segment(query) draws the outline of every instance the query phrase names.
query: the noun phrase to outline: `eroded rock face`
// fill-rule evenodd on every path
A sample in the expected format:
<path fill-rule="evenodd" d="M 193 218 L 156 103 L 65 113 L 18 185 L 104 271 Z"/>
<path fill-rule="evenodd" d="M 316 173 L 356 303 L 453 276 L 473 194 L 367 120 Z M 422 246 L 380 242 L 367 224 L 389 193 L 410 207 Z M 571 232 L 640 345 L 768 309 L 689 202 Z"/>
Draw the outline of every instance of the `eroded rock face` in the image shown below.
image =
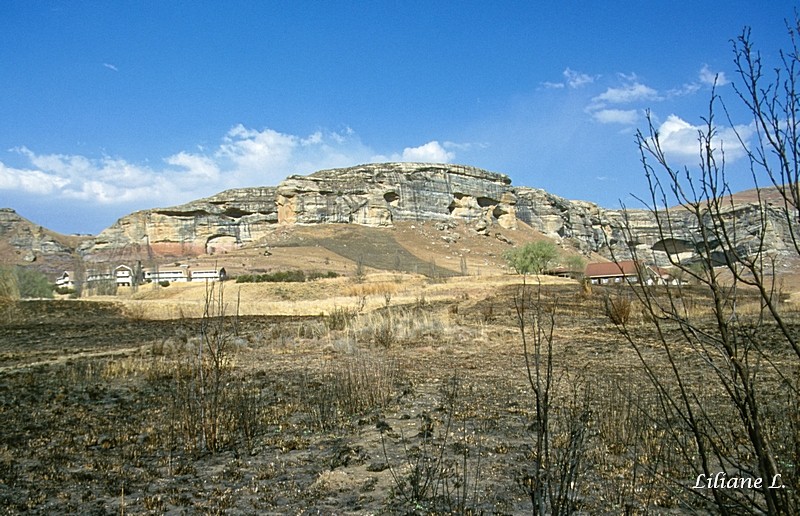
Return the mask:
<path fill-rule="evenodd" d="M 250 188 L 229 190 L 213 196 L 175 207 L 142 211 L 124 217 L 98 235 L 94 244 L 81 249 L 86 254 L 109 253 L 124 247 L 133 254 L 152 253 L 164 255 L 179 255 L 221 252 L 257 241 L 278 226 L 286 224 L 356 224 L 378 227 L 392 226 L 396 221 L 434 221 L 457 220 L 486 227 L 495 224 L 512 229 L 516 227 L 516 199 L 507 176 L 471 167 L 457 165 L 410 163 L 386 163 L 320 171 L 308 176 L 291 176 L 274 188 Z"/>
<path fill-rule="evenodd" d="M 470 222 L 485 217 L 494 217 L 493 210 L 500 205 L 503 214 L 513 213 L 513 196 L 508 197 L 510 180 L 507 176 L 467 166 L 414 163 L 386 163 L 320 171 L 308 176 L 291 176 L 277 187 L 278 222 L 283 223 L 317 224 L 324 223 L 354 223 L 371 226 L 390 226 L 394 221 L 417 220 L 446 220 L 453 218 Z"/>
<path fill-rule="evenodd" d="M 115 224 L 100 233 L 93 242 L 80 248 L 81 254 L 113 254 L 117 256 L 142 257 L 152 254 L 178 256 L 220 253 L 254 241 L 264 236 L 269 227 L 278 222 L 275 194 L 275 188 L 249 188 L 228 190 L 214 196 L 175 207 L 140 211 L 119 219 Z"/>
<path fill-rule="evenodd" d="M 697 221 L 683 210 L 674 210 L 672 234 L 666 235 L 660 230 L 655 215 L 643 210 L 631 210 L 626 213 L 601 208 L 589 202 L 567 200 L 540 189 L 512 186 L 508 176 L 462 165 L 415 163 L 385 163 L 319 171 L 307 176 L 290 176 L 276 187 L 235 189 L 179 206 L 142 211 L 122 218 L 79 250 L 84 255 L 111 254 L 118 257 L 124 252 L 139 256 L 216 254 L 257 242 L 285 224 L 356 224 L 385 228 L 401 221 L 426 221 L 465 224 L 479 234 L 492 235 L 494 226 L 514 230 L 521 221 L 553 238 L 568 240 L 583 252 L 597 252 L 622 259 L 631 258 L 631 245 L 642 258 L 667 265 L 669 256 L 691 257 L 696 252 L 699 230 Z M 768 206 L 742 203 L 727 216 L 736 219 L 740 249 L 754 248 L 761 233 L 761 217 L 765 216 L 765 241 L 769 249 L 779 251 L 786 248 L 789 236 L 787 222 Z M 627 224 L 631 231 L 621 229 Z"/>
<path fill-rule="evenodd" d="M 53 272 L 70 264 L 74 258 L 73 254 L 75 246 L 80 240 L 89 240 L 89 237 L 69 237 L 53 232 L 35 224 L 19 215 L 12 208 L 0 208 L 0 244 L 9 254 L 4 256 L 5 265 L 20 264 L 34 264 L 44 272 Z"/>

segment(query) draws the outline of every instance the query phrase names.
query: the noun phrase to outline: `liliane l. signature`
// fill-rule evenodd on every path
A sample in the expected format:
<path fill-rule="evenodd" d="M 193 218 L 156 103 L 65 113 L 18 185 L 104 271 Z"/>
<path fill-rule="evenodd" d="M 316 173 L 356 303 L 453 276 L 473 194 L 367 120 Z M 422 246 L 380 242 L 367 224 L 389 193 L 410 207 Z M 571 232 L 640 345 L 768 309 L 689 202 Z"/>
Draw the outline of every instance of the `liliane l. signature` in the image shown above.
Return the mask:
<path fill-rule="evenodd" d="M 773 476 L 769 485 L 765 484 L 764 479 L 759 477 L 733 476 L 727 476 L 725 472 L 717 472 L 715 475 L 709 475 L 701 474 L 697 476 L 695 484 L 692 488 L 697 489 L 761 489 L 765 486 L 769 489 L 785 489 L 780 473 Z"/>

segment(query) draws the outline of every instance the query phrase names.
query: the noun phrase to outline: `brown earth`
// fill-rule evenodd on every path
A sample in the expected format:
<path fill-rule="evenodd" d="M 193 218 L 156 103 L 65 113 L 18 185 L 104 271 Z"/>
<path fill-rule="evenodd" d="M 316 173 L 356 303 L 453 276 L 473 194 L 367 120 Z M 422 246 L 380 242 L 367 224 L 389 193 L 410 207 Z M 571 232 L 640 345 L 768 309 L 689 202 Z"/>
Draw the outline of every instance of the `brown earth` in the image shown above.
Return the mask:
<path fill-rule="evenodd" d="M 224 287 L 226 318 L 199 318 L 188 307 L 208 302 L 207 291 L 188 285 L 141 291 L 114 301 L 29 301 L 7 310 L 0 336 L 0 508 L 5 513 L 158 514 L 210 513 L 245 514 L 515 514 L 532 512 L 527 483 L 534 456 L 535 409 L 513 303 L 519 277 L 431 280 L 400 274 L 368 276 L 365 287 L 338 279 L 293 285 L 248 285 Z M 586 294 L 576 282 L 547 278 L 542 298 L 557 305 L 554 345 L 554 436 L 569 436 L 568 422 L 580 421 L 587 440 L 573 509 L 586 514 L 632 512 L 679 514 L 686 510 L 683 485 L 693 480 L 687 468 L 658 469 L 679 485 L 644 475 L 657 449 L 645 436 L 659 433 L 658 426 L 637 423 L 637 410 L 653 396 L 633 349 L 622 339 L 603 311 L 604 288 Z M 204 375 L 223 374 L 217 406 L 211 400 L 213 382 L 200 391 L 198 352 L 202 337 L 224 337 L 226 347 L 218 370 L 203 366 Z M 273 307 L 300 305 L 293 316 L 238 315 L 231 303 L 238 297 L 242 314 L 260 298 L 275 298 Z M 198 432 L 201 410 L 219 409 L 216 431 Z M 161 302 L 180 305 L 168 320 L 151 320 L 149 309 L 166 312 Z M 645 342 L 651 334 L 642 316 L 633 313 L 635 334 Z M 592 410 L 582 416 L 580 399 L 592 393 Z M 658 360 L 659 348 L 645 345 L 644 353 Z M 312 301 L 329 309 L 313 311 Z M 707 389 L 709 401 L 719 393 Z M 367 298 L 359 313 L 358 299 Z M 707 510 L 699 501 L 693 510 Z"/>

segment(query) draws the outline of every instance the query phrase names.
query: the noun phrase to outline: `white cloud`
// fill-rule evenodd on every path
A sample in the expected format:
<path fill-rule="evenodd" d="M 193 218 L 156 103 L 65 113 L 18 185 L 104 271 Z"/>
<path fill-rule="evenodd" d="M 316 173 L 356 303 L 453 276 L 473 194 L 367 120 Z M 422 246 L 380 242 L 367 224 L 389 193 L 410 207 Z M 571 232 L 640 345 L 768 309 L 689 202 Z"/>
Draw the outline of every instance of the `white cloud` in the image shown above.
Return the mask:
<path fill-rule="evenodd" d="M 402 155 L 402 161 L 419 162 L 425 162 L 446 163 L 454 159 L 455 153 L 447 151 L 438 141 L 432 141 L 417 147 L 404 149 Z"/>
<path fill-rule="evenodd" d="M 30 168 L 13 168 L 0 161 L 0 191 L 11 191 L 109 206 L 125 205 L 135 209 L 176 204 L 216 193 L 227 188 L 267 185 L 275 185 L 289 175 L 310 173 L 320 169 L 350 166 L 377 160 L 447 162 L 454 158 L 456 143 L 433 141 L 392 154 L 389 160 L 375 154 L 373 150 L 362 144 L 356 133 L 349 128 L 339 132 L 317 131 L 305 137 L 282 133 L 271 129 L 256 130 L 239 124 L 229 129 L 216 148 L 197 148 L 194 152 L 180 151 L 163 159 L 163 165 L 159 167 L 131 163 L 122 158 L 106 156 L 95 158 L 80 155 L 58 154 L 38 154 L 26 147 L 12 149 L 29 162 Z"/>
<path fill-rule="evenodd" d="M 563 73 L 565 80 L 566 84 L 571 88 L 578 88 L 585 85 L 593 83 L 595 81 L 595 77 L 588 74 L 577 72 L 570 69 L 571 68 L 566 68 Z"/>
<path fill-rule="evenodd" d="M 635 125 L 639 119 L 639 112 L 636 110 L 602 109 L 591 112 L 593 117 L 597 121 L 604 124 L 609 124 L 614 123 L 628 125 Z"/>
<path fill-rule="evenodd" d="M 716 83 L 717 86 L 723 86 L 728 84 L 726 77 L 724 72 L 713 72 L 706 63 L 701 69 L 699 73 L 699 81 L 703 84 L 710 86 L 712 86 Z"/>
<path fill-rule="evenodd" d="M 25 146 L 13 149 L 13 150 L 25 156 L 35 166 L 46 172 L 56 175 L 69 175 L 73 173 L 78 173 L 85 172 L 92 168 L 90 161 L 86 157 L 80 156 L 55 154 L 45 155 L 37 155 Z"/>
<path fill-rule="evenodd" d="M 0 162 L 0 190 L 11 190 L 39 195 L 48 195 L 62 188 L 68 184 L 69 180 L 37 170 L 31 170 L 12 168 Z"/>
<path fill-rule="evenodd" d="M 108 63 L 103 63 L 103 66 L 113 71 L 117 72 L 119 71 L 117 67 L 115 65 Z"/>
<path fill-rule="evenodd" d="M 487 149 L 490 145 L 485 142 L 469 142 L 459 143 L 450 141 L 446 141 L 442 144 L 445 149 L 453 149 L 461 151 L 469 151 L 475 149 Z M 451 159 L 455 157 L 454 155 Z"/>
<path fill-rule="evenodd" d="M 554 82 L 546 81 L 541 83 L 545 88 L 552 89 L 563 89 L 567 86 L 562 82 Z"/>
<path fill-rule="evenodd" d="M 637 104 L 643 102 L 661 101 L 662 97 L 658 91 L 642 83 L 635 74 L 626 75 L 618 74 L 624 83 L 620 86 L 609 87 L 602 93 L 591 98 L 589 103 L 585 110 L 596 122 L 604 124 L 620 124 L 628 126 L 635 125 L 639 120 L 640 109 L 631 108 L 621 109 L 615 106 L 630 104 Z"/>
<path fill-rule="evenodd" d="M 542 86 L 549 89 L 563 89 L 567 87 L 574 89 L 593 83 L 597 77 L 588 74 L 575 71 L 567 67 L 562 73 L 564 80 L 563 82 L 556 82 L 546 81 L 541 83 Z"/>
<path fill-rule="evenodd" d="M 699 156 L 699 142 L 698 142 L 700 127 L 694 126 L 675 115 L 669 115 L 666 120 L 659 126 L 658 131 L 659 140 L 664 151 L 671 156 L 677 156 L 682 158 Z"/>
<path fill-rule="evenodd" d="M 669 116 L 658 128 L 659 139 L 662 149 L 667 157 L 681 163 L 694 164 L 700 158 L 700 143 L 699 139 L 701 131 L 706 131 L 705 127 L 693 125 L 673 114 Z M 745 152 L 739 140 L 740 136 L 746 143 L 754 133 L 752 126 L 743 126 L 729 127 L 718 127 L 716 135 L 712 142 L 712 147 L 718 151 L 723 150 L 726 162 L 732 162 L 745 156 Z"/>
<path fill-rule="evenodd" d="M 218 180 L 220 172 L 219 166 L 214 160 L 206 156 L 190 154 L 185 152 L 181 152 L 165 159 L 166 164 L 184 168 L 188 177 L 198 180 L 202 180 L 214 182 Z"/>
<path fill-rule="evenodd" d="M 317 131 L 308 137 L 301 140 L 301 145 L 313 145 L 322 143 L 323 139 L 323 135 L 321 131 Z"/>
<path fill-rule="evenodd" d="M 667 97 L 670 98 L 681 97 L 691 95 L 697 92 L 701 89 L 701 85 L 697 83 L 687 83 L 678 88 L 673 88 L 667 92 Z"/>
<path fill-rule="evenodd" d="M 608 104 L 621 104 L 642 101 L 648 101 L 659 100 L 659 95 L 657 91 L 637 81 L 615 88 L 610 87 L 603 93 L 597 96 L 592 99 L 594 105 L 600 106 L 604 106 Z"/>
<path fill-rule="evenodd" d="M 37 170 L 25 170 L 9 168 L 0 162 L 4 178 L 0 182 L 0 189 L 21 191 L 27 193 L 43 195 L 52 195 L 63 198 L 107 205 L 155 199 L 168 199 L 178 190 L 175 185 L 150 168 L 131 164 L 124 160 L 105 156 L 97 159 L 90 159 L 84 156 L 56 154 L 40 155 L 23 146 L 15 151 L 27 158 Z"/>
<path fill-rule="evenodd" d="M 217 158 L 229 159 L 237 169 L 246 173 L 273 169 L 277 167 L 285 167 L 288 163 L 293 151 L 300 143 L 300 139 L 296 136 L 284 134 L 268 129 L 261 131 L 245 128 L 241 123 L 230 130 L 225 137 L 224 142 L 216 153 Z"/>
<path fill-rule="evenodd" d="M 687 83 L 680 87 L 669 90 L 665 95 L 669 98 L 681 97 L 694 94 L 701 90 L 705 86 L 723 86 L 729 83 L 724 72 L 715 72 L 710 69 L 708 65 L 704 65 L 698 73 L 698 80 L 693 82 Z"/>

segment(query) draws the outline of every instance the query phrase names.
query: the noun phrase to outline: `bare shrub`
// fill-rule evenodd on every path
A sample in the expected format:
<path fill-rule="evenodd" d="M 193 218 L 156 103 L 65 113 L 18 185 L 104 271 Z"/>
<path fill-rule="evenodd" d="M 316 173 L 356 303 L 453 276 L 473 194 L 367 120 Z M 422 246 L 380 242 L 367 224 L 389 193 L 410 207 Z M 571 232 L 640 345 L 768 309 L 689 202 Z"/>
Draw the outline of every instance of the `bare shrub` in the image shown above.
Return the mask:
<path fill-rule="evenodd" d="M 302 399 L 307 408 L 315 427 L 326 430 L 338 428 L 349 421 L 353 416 L 364 415 L 388 405 L 400 378 L 399 370 L 395 361 L 387 357 L 361 352 L 341 358 L 318 373 L 306 372 L 303 382 Z"/>
<path fill-rule="evenodd" d="M 669 426 L 659 415 L 657 407 L 659 400 L 658 394 L 640 373 L 633 372 L 624 379 L 603 377 L 594 380 L 593 420 L 596 424 L 597 436 L 589 456 L 596 470 L 605 472 L 604 481 L 596 484 L 600 496 L 611 508 L 630 514 L 650 512 L 653 507 L 671 507 L 677 505 L 670 486 L 666 486 L 657 479 L 665 476 L 678 477 L 685 473 L 681 456 L 674 447 L 667 446 Z"/>
<path fill-rule="evenodd" d="M 20 297 L 20 292 L 17 274 L 13 268 L 7 267 L 2 267 L 0 270 L 0 300 L 5 302 L 18 300 Z"/>
<path fill-rule="evenodd" d="M 145 304 L 141 302 L 127 302 L 123 307 L 123 314 L 128 318 L 137 321 L 141 321 L 147 319 L 147 308 Z"/>
<path fill-rule="evenodd" d="M 338 331 L 346 329 L 351 321 L 356 315 L 356 311 L 354 310 L 343 307 L 334 307 L 334 309 L 325 317 L 324 322 L 327 329 L 331 331 Z"/>
<path fill-rule="evenodd" d="M 492 301 L 493 300 L 489 300 L 481 306 L 480 310 L 482 321 L 483 323 L 488 324 L 494 322 L 496 318 L 494 305 Z"/>
<path fill-rule="evenodd" d="M 0 269 L 0 322 L 12 322 L 17 316 L 17 302 L 20 297 L 19 287 L 16 272 L 11 268 L 4 267 Z"/>
<path fill-rule="evenodd" d="M 363 296 L 371 296 L 375 295 L 382 296 L 394 294 L 398 291 L 399 287 L 397 283 L 385 281 L 387 282 L 374 282 L 353 284 L 345 288 L 344 293 L 348 296 L 360 297 Z"/>
<path fill-rule="evenodd" d="M 557 299 L 543 297 L 540 284 L 534 290 L 523 281 L 514 298 L 514 303 L 524 358 L 526 377 L 531 390 L 534 415 L 531 426 L 533 443 L 517 475 L 517 483 L 531 500 L 533 515 L 569 514 L 578 510 L 580 490 L 585 479 L 586 458 L 588 446 L 587 428 L 591 415 L 591 392 L 580 377 L 569 379 L 567 389 L 562 392 L 554 372 L 553 347 L 556 323 Z"/>
<path fill-rule="evenodd" d="M 739 135 L 729 143 L 741 146 L 758 202 L 740 203 L 732 193 L 715 115 L 721 110 L 729 117 L 731 112 L 714 88 L 698 136 L 698 164 L 694 167 L 672 167 L 655 124 L 648 114 L 648 129 L 636 135 L 649 190 L 645 205 L 657 224 L 658 240 L 686 239 L 684 228 L 692 227 L 693 264 L 668 253 L 666 258 L 705 300 L 700 308 L 686 303 L 683 283 L 662 291 L 644 286 L 630 287 L 648 315 L 650 338 L 646 339 L 623 322 L 617 325 L 639 358 L 643 370 L 658 393 L 660 420 L 668 422 L 664 445 L 680 451 L 685 470 L 679 478 L 675 469 L 663 477 L 667 483 L 694 481 L 701 487 L 673 492 L 687 507 L 710 510 L 724 514 L 797 514 L 800 509 L 797 444 L 798 436 L 790 415 L 795 408 L 789 400 L 800 396 L 793 378 L 800 365 L 800 351 L 795 320 L 781 311 L 779 286 L 776 282 L 782 259 L 800 257 L 800 156 L 799 109 L 800 100 L 799 17 L 787 26 L 791 45 L 780 53 L 775 67 L 762 63 L 762 55 L 754 48 L 748 28 L 732 42 L 737 79 L 732 88 L 752 119 L 754 136 Z M 755 488 L 743 482 L 731 488 L 705 480 L 719 477 L 761 479 Z M 631 219 L 625 212 L 620 229 L 623 240 L 634 242 Z M 769 241 L 778 226 L 787 248 L 777 254 Z M 637 249 L 632 245 L 628 252 L 638 261 Z M 777 478 L 784 489 L 769 488 Z M 742 303 L 748 296 L 756 296 L 756 303 Z M 654 351 L 651 338 L 659 345 Z"/>
<path fill-rule="evenodd" d="M 480 439 L 470 440 L 469 429 L 473 422 L 464 417 L 459 421 L 458 413 L 463 411 L 464 398 L 460 377 L 456 374 L 441 384 L 439 416 L 424 411 L 419 417 L 418 433 L 414 436 L 400 435 L 403 452 L 399 465 L 390 459 L 386 446 L 388 425 L 384 422 L 377 424 L 381 431 L 381 442 L 385 459 L 394 483 L 393 496 L 400 501 L 400 507 L 409 512 L 422 512 L 430 514 L 479 514 L 482 497 L 478 487 L 482 476 L 482 459 L 483 448 Z"/>
<path fill-rule="evenodd" d="M 0 323 L 11 323 L 17 320 L 19 311 L 18 310 L 17 302 L 12 300 L 4 299 L 0 299 Z"/>
<path fill-rule="evenodd" d="M 259 397 L 257 391 L 245 383 L 244 379 L 234 374 L 233 360 L 235 355 L 236 317 L 228 315 L 222 284 L 208 283 L 206 293 L 203 316 L 200 321 L 198 335 L 187 338 L 185 348 L 172 363 L 171 375 L 175 393 L 171 405 L 171 424 L 175 435 L 181 439 L 188 450 L 216 452 L 235 442 L 236 436 L 241 436 L 247 444 L 251 443 L 258 428 Z M 235 309 L 238 315 L 238 298 Z"/>
<path fill-rule="evenodd" d="M 366 277 L 366 273 L 363 256 L 359 255 L 355 265 L 354 278 L 355 283 L 362 283 Z"/>
<path fill-rule="evenodd" d="M 624 325 L 628 323 L 631 317 L 633 303 L 630 298 L 618 294 L 615 296 L 607 296 L 604 298 L 605 306 L 605 313 L 614 325 Z"/>
<path fill-rule="evenodd" d="M 372 339 L 375 343 L 384 348 L 389 349 L 395 342 L 395 328 L 392 314 L 390 311 L 385 318 L 383 316 L 381 323 L 374 328 Z"/>
<path fill-rule="evenodd" d="M 415 306 L 408 308 L 399 308 L 387 309 L 361 314 L 351 322 L 350 330 L 357 341 L 388 348 L 396 344 L 418 344 L 424 341 L 437 341 L 452 329 L 451 324 L 444 314 L 429 310 L 421 310 Z"/>

